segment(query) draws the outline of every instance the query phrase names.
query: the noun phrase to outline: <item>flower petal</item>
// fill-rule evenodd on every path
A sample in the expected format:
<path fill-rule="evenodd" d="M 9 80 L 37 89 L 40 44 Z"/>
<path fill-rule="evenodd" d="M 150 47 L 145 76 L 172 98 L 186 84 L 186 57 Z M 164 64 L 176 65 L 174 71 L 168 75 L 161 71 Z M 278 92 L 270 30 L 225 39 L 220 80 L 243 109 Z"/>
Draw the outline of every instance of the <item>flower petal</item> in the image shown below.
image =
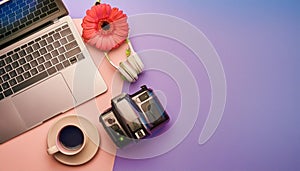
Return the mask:
<path fill-rule="evenodd" d="M 117 8 L 113 8 L 111 11 L 110 20 L 114 21 L 126 16 L 127 15 L 123 14 L 123 11 L 122 11 Z"/>
<path fill-rule="evenodd" d="M 95 23 L 89 22 L 84 22 L 80 25 L 84 28 L 87 29 L 95 29 L 95 31 L 98 27 L 99 26 Z"/>
<path fill-rule="evenodd" d="M 90 29 L 89 30 L 85 29 L 83 31 L 82 37 L 85 39 L 89 39 L 95 36 L 96 34 L 96 32 L 94 30 Z"/>
<path fill-rule="evenodd" d="M 93 46 L 96 45 L 96 44 L 99 39 L 98 35 L 93 36 L 91 39 L 89 39 L 88 43 Z"/>
<path fill-rule="evenodd" d="M 83 29 L 82 34 L 83 39 L 91 45 L 94 46 L 103 51 L 108 51 L 120 46 L 124 42 L 128 36 L 129 28 L 127 21 L 127 15 L 123 13 L 123 11 L 117 8 L 113 8 L 108 4 L 102 4 L 93 6 L 89 11 L 88 9 L 81 25 Z M 101 23 L 108 22 L 110 26 L 105 29 L 101 28 Z"/>
<path fill-rule="evenodd" d="M 99 36 L 98 41 L 97 39 L 96 47 L 101 50 L 103 50 L 102 43 L 103 39 L 102 41 L 103 37 L 104 36 Z"/>
<path fill-rule="evenodd" d="M 87 15 L 95 19 L 96 20 L 98 20 L 98 18 L 95 7 L 92 7 L 90 11 L 89 9 L 86 13 Z"/>

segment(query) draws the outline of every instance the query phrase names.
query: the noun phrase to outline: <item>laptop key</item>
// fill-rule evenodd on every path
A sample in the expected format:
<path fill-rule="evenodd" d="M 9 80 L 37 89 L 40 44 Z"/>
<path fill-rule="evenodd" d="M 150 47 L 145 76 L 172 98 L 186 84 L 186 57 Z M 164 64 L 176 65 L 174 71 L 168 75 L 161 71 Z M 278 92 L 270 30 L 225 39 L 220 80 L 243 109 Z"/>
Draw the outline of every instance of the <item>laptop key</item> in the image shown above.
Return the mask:
<path fill-rule="evenodd" d="M 34 58 L 38 58 L 40 55 L 38 51 L 36 51 L 32 53 L 32 55 Z"/>
<path fill-rule="evenodd" d="M 52 37 L 49 37 L 46 39 L 48 44 L 52 43 L 54 40 Z"/>
<path fill-rule="evenodd" d="M 62 54 L 63 55 L 59 55 L 58 58 L 60 62 L 64 61 L 65 59 L 64 55 Z"/>
<path fill-rule="evenodd" d="M 62 29 L 68 28 L 68 27 L 67 23 L 66 25 L 64 25 L 63 24 Z"/>
<path fill-rule="evenodd" d="M 23 67 L 25 71 L 27 71 L 31 69 L 31 67 L 28 63 L 23 66 Z"/>
<path fill-rule="evenodd" d="M 41 38 L 44 39 L 47 37 L 49 36 L 46 34 L 44 34 L 44 36 L 43 34 Z M 46 40 L 44 40 L 44 41 L 45 41 Z"/>
<path fill-rule="evenodd" d="M 14 32 L 18 31 L 18 28 L 15 28 L 10 31 Z"/>
<path fill-rule="evenodd" d="M 10 89 L 7 90 L 2 93 L 6 96 L 4 97 L 7 97 L 13 94 L 12 90 Z"/>
<path fill-rule="evenodd" d="M 61 38 L 60 34 L 59 33 L 55 33 L 53 36 L 55 40 L 57 40 Z"/>
<path fill-rule="evenodd" d="M 5 72 L 6 71 L 2 68 L 0 68 L 0 76 L 4 74 Z"/>
<path fill-rule="evenodd" d="M 43 47 L 47 45 L 46 41 L 45 40 L 41 40 L 39 43 L 41 47 Z"/>
<path fill-rule="evenodd" d="M 81 53 L 77 55 L 77 57 L 78 61 L 79 61 L 85 58 L 83 54 Z"/>
<path fill-rule="evenodd" d="M 54 13 L 54 12 L 60 10 L 58 8 L 54 8 L 47 12 L 48 15 Z"/>
<path fill-rule="evenodd" d="M 13 54 L 13 51 L 11 51 L 6 54 L 9 56 Z"/>
<path fill-rule="evenodd" d="M 19 83 L 23 81 L 24 81 L 24 79 L 22 75 L 18 76 L 17 75 L 16 79 L 18 82 Z"/>
<path fill-rule="evenodd" d="M 50 53 L 48 53 L 45 55 L 44 56 L 46 60 L 50 60 L 52 57 Z"/>
<path fill-rule="evenodd" d="M 40 45 L 37 43 L 36 43 L 32 45 L 33 49 L 36 50 L 40 48 Z"/>
<path fill-rule="evenodd" d="M 7 57 L 5 60 L 6 64 L 8 64 L 12 62 L 13 61 L 11 57 Z"/>
<path fill-rule="evenodd" d="M 26 56 L 26 61 L 29 62 L 33 60 L 33 58 L 31 54 L 30 54 Z"/>
<path fill-rule="evenodd" d="M 19 67 L 19 65 L 17 61 L 15 62 L 14 62 L 11 64 L 13 68 L 15 68 Z"/>
<path fill-rule="evenodd" d="M 2 84 L 3 91 L 4 90 L 5 90 L 9 88 L 9 86 L 8 82 L 6 82 Z"/>
<path fill-rule="evenodd" d="M 50 62 L 50 61 L 46 62 L 45 61 L 44 65 L 47 69 L 51 67 L 52 65 Z"/>
<path fill-rule="evenodd" d="M 56 32 L 52 31 L 47 34 L 50 36 L 52 35 Z"/>
<path fill-rule="evenodd" d="M 57 32 L 61 31 L 61 28 L 58 28 L 54 31 Z"/>
<path fill-rule="evenodd" d="M 21 67 L 17 68 L 16 70 L 18 74 L 22 74 L 24 71 L 25 70 Z"/>
<path fill-rule="evenodd" d="M 70 63 L 73 64 L 77 62 L 77 61 L 76 57 L 73 57 L 70 59 Z"/>
<path fill-rule="evenodd" d="M 58 50 L 60 54 L 64 53 L 66 51 L 64 47 L 60 47 Z"/>
<path fill-rule="evenodd" d="M 12 66 L 10 64 L 5 67 L 6 72 L 8 72 L 12 70 Z"/>
<path fill-rule="evenodd" d="M 30 20 L 34 18 L 34 16 L 31 12 L 31 14 L 27 15 L 27 19 Z"/>
<path fill-rule="evenodd" d="M 16 53 L 12 55 L 12 59 L 14 60 L 18 60 L 19 59 L 19 55 Z"/>
<path fill-rule="evenodd" d="M 67 60 L 63 62 L 63 65 L 66 69 L 66 67 L 70 66 L 70 64 L 68 60 Z"/>
<path fill-rule="evenodd" d="M 14 79 L 13 79 L 9 81 L 10 86 L 13 86 L 17 84 L 17 81 Z"/>
<path fill-rule="evenodd" d="M 45 6 L 41 8 L 42 13 L 46 12 L 46 10 L 47 12 L 49 8 L 46 6 Z"/>
<path fill-rule="evenodd" d="M 1 92 L 0 95 L 0 100 L 4 99 L 4 96 Z"/>
<path fill-rule="evenodd" d="M 42 13 L 40 16 L 40 18 L 43 18 L 47 16 L 47 14 L 46 13 Z"/>
<path fill-rule="evenodd" d="M 80 48 L 78 47 L 70 51 L 65 53 L 66 58 L 69 58 L 81 52 Z"/>
<path fill-rule="evenodd" d="M 19 29 L 21 29 L 25 27 L 27 25 L 23 24 L 19 26 Z"/>
<path fill-rule="evenodd" d="M 35 22 L 39 20 L 40 19 L 38 15 L 37 17 L 33 18 L 32 21 Z"/>
<path fill-rule="evenodd" d="M 48 75 L 45 71 L 41 73 L 40 73 L 25 81 L 24 82 L 13 87 L 12 88 L 13 92 L 15 93 L 35 83 L 47 77 Z"/>
<path fill-rule="evenodd" d="M 56 4 L 54 3 L 52 3 L 47 6 L 51 9 L 52 9 L 56 7 Z"/>
<path fill-rule="evenodd" d="M 24 49 L 29 45 L 25 44 L 21 46 L 21 49 Z"/>
<path fill-rule="evenodd" d="M 39 72 L 41 72 L 45 70 L 45 66 L 44 68 L 43 64 L 42 64 L 37 67 L 37 68 Z"/>
<path fill-rule="evenodd" d="M 53 43 L 53 45 L 55 48 L 59 48 L 61 46 L 59 42 L 60 41 L 57 41 Z"/>
<path fill-rule="evenodd" d="M 30 73 L 29 72 L 25 72 L 23 75 L 24 79 L 27 79 L 31 77 Z"/>
<path fill-rule="evenodd" d="M 37 66 L 38 64 L 36 60 L 34 60 L 30 62 L 30 64 L 33 68 Z"/>
<path fill-rule="evenodd" d="M 49 75 L 51 75 L 55 73 L 57 71 L 55 67 L 52 67 L 47 70 L 47 71 Z"/>
<path fill-rule="evenodd" d="M 4 81 L 8 81 L 10 78 L 11 77 L 7 74 L 6 74 L 2 76 L 3 80 Z"/>
<path fill-rule="evenodd" d="M 14 52 L 18 52 L 20 49 L 21 48 L 18 48 L 14 49 Z"/>
<path fill-rule="evenodd" d="M 4 59 L 7 55 L 5 54 L 3 55 L 2 56 L 1 54 L 0 59 Z"/>
<path fill-rule="evenodd" d="M 55 65 L 59 62 L 57 58 L 53 58 L 51 61 L 53 65 Z"/>
<path fill-rule="evenodd" d="M 44 5 L 48 5 L 50 2 L 51 1 L 47 0 L 43 2 Z"/>
<path fill-rule="evenodd" d="M 36 42 L 42 41 L 41 40 L 40 36 L 39 38 L 35 39 L 35 43 Z"/>
<path fill-rule="evenodd" d="M 74 40 L 75 39 L 73 35 L 72 34 L 68 36 L 67 35 L 67 39 L 69 42 Z"/>
<path fill-rule="evenodd" d="M 42 8 L 43 7 L 42 3 L 40 3 L 35 7 L 38 9 Z"/>
<path fill-rule="evenodd" d="M 46 48 L 41 48 L 39 51 L 41 55 L 43 55 L 47 53 L 47 52 Z"/>
<path fill-rule="evenodd" d="M 77 42 L 75 41 L 74 41 L 70 43 L 65 46 L 67 51 L 68 51 L 78 46 Z"/>
<path fill-rule="evenodd" d="M 34 69 L 30 70 L 31 75 L 33 76 L 37 74 L 38 72 L 36 68 L 32 68 Z"/>
<path fill-rule="evenodd" d="M 17 75 L 16 71 L 11 71 L 9 74 L 11 78 L 18 76 Z"/>
<path fill-rule="evenodd" d="M 0 60 L 0 67 L 6 66 L 5 65 L 5 64 L 3 60 Z"/>
<path fill-rule="evenodd" d="M 35 41 L 30 41 L 28 44 L 29 46 L 33 44 L 34 42 Z"/>
<path fill-rule="evenodd" d="M 64 37 L 70 34 L 71 32 L 70 28 L 68 28 L 60 32 L 61 36 Z"/>
<path fill-rule="evenodd" d="M 26 51 L 28 54 L 33 52 L 33 48 L 32 47 L 28 47 L 27 46 Z"/>
<path fill-rule="evenodd" d="M 54 57 L 58 56 L 59 54 L 57 50 L 55 50 L 51 52 L 51 55 Z"/>
<path fill-rule="evenodd" d="M 19 50 L 19 55 L 20 57 L 24 57 L 26 54 L 27 53 L 23 50 L 21 50 L 20 52 Z"/>
<path fill-rule="evenodd" d="M 38 10 L 34 12 L 35 17 L 36 16 L 39 16 L 41 14 L 41 10 Z"/>
<path fill-rule="evenodd" d="M 62 64 L 60 63 L 56 65 L 56 69 L 59 71 L 63 69 L 64 68 Z"/>
<path fill-rule="evenodd" d="M 49 52 L 53 50 L 54 48 L 51 44 L 46 47 L 48 51 Z"/>
<path fill-rule="evenodd" d="M 22 57 L 19 61 L 19 64 L 22 65 L 26 63 L 25 59 L 23 58 Z"/>
<path fill-rule="evenodd" d="M 60 41 L 61 45 L 65 45 L 67 43 L 67 39 L 65 38 L 64 38 L 60 39 Z"/>

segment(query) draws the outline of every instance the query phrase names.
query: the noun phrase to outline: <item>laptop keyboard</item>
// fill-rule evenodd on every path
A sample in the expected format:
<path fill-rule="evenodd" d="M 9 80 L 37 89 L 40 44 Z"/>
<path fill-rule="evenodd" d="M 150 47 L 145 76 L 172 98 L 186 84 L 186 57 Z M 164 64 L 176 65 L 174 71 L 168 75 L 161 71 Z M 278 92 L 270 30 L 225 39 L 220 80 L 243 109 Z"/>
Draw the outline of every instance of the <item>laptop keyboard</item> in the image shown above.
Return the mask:
<path fill-rule="evenodd" d="M 19 30 L 29 26 L 51 14 L 59 10 L 54 0 L 13 0 L 11 1 L 6 3 L 2 5 L 1 4 L 0 13 L 0 40 L 18 31 Z"/>
<path fill-rule="evenodd" d="M 67 67 L 72 65 L 85 58 L 84 57 L 68 25 L 66 24 L 49 32 L 1 56 L 0 57 L 0 100 L 13 94 L 41 80 L 62 70 Z"/>

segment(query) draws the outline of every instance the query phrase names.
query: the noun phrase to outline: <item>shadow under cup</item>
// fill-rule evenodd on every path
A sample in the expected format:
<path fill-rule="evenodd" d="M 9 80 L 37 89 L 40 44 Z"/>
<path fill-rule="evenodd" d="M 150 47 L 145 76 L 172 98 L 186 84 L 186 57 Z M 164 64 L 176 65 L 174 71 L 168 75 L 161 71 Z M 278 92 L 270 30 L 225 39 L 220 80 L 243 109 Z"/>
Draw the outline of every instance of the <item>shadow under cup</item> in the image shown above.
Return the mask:
<path fill-rule="evenodd" d="M 83 131 L 76 125 L 66 125 L 68 126 L 64 126 L 59 132 L 56 138 L 56 145 L 52 147 L 49 148 L 48 151 L 49 154 L 54 154 L 58 152 L 60 152 L 67 155 L 74 155 L 78 153 L 82 150 L 85 145 L 86 139 L 86 137 Z"/>

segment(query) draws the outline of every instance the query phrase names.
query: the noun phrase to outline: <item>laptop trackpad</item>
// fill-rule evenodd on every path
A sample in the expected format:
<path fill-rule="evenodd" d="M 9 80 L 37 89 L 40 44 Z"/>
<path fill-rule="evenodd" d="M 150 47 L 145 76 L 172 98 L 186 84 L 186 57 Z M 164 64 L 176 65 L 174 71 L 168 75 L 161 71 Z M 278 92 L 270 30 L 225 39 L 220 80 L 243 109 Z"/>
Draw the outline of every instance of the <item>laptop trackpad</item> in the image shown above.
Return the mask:
<path fill-rule="evenodd" d="M 59 75 L 54 76 L 39 84 L 13 97 L 12 100 L 21 117 L 24 121 L 27 127 L 31 127 L 41 123 L 43 121 L 55 115 L 65 111 L 73 107 L 75 103 L 74 104 L 74 99 L 72 94 L 69 89 L 62 75 L 58 74 Z"/>

